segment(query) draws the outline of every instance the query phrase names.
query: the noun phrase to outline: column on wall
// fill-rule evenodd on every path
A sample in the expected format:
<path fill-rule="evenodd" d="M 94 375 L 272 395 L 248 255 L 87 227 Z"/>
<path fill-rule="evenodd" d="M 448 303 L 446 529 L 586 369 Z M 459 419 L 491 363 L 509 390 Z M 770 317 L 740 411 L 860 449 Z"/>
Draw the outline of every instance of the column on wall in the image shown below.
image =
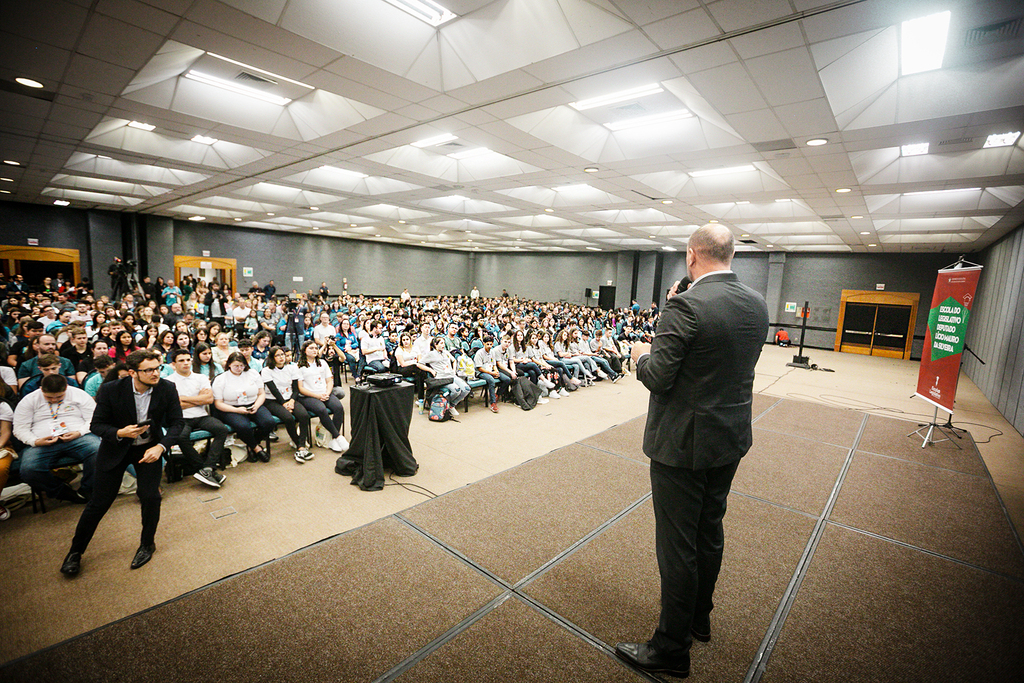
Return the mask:
<path fill-rule="evenodd" d="M 770 322 L 777 322 L 781 311 L 782 289 L 786 258 L 786 254 L 772 251 L 769 255 L 768 275 L 766 297 Z M 774 338 L 774 331 L 769 329 L 767 341 Z"/>

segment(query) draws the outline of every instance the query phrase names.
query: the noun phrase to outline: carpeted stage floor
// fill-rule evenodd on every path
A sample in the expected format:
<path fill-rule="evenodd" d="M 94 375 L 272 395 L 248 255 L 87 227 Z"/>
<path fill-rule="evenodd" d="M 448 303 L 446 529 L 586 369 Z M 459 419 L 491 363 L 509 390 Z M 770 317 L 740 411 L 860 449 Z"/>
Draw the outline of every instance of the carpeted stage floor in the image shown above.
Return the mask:
<path fill-rule="evenodd" d="M 474 681 L 654 681 L 624 665 L 611 654 L 616 641 L 649 638 L 657 619 L 658 584 L 647 459 L 638 450 L 644 425 L 641 416 L 492 476 L 230 577 L 0 667 L 1 681 Z M 894 681 L 1021 681 L 1024 662 L 1024 555 L 986 468 L 968 434 L 959 449 L 947 442 L 921 449 L 914 423 L 788 399 L 756 395 L 754 448 L 740 466 L 729 502 L 726 555 L 712 618 L 713 641 L 693 645 L 691 680 L 723 682 Z M 4 623 L 1 642 L 46 616 L 24 613 L 19 624 Z"/>

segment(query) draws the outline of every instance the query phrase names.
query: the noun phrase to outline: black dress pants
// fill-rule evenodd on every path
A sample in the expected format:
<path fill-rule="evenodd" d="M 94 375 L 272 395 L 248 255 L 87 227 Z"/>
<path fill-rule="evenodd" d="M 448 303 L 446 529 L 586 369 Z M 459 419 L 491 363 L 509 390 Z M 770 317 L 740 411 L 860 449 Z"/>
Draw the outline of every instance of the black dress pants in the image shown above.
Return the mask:
<path fill-rule="evenodd" d="M 162 474 L 161 459 L 148 463 L 141 463 L 140 459 L 148 448 L 154 445 L 154 443 L 138 446 L 131 446 L 118 464 L 110 469 L 104 469 L 98 465 L 95 472 L 93 494 L 82 513 L 71 546 L 71 551 L 84 553 L 100 521 L 116 498 L 121 485 L 124 473 L 129 465 L 134 465 L 137 479 L 137 495 L 141 504 L 142 529 L 140 545 L 153 545 L 160 515 L 161 495 L 159 486 Z"/>
<path fill-rule="evenodd" d="M 692 642 L 690 630 L 694 619 L 706 617 L 713 608 L 713 594 L 721 566 L 724 546 L 723 522 L 730 485 L 739 464 L 738 460 L 725 466 L 700 470 L 671 467 L 655 461 L 651 462 L 652 493 L 656 524 L 656 548 L 661 581 L 661 614 L 658 626 L 650 642 L 657 652 L 671 658 L 688 653 Z"/>

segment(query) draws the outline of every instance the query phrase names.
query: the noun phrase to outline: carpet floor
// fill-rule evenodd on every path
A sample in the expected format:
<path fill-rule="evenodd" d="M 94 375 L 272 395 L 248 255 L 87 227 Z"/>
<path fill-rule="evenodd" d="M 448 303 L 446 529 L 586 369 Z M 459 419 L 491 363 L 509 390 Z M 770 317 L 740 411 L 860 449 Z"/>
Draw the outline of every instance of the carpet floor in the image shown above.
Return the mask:
<path fill-rule="evenodd" d="M 92 630 L 83 625 L 72 638 L 20 655 L 9 643 L 34 642 L 22 634 L 47 623 L 45 608 L 80 599 L 91 589 L 88 571 L 74 581 L 6 583 L 2 600 L 18 600 L 21 587 L 43 611 L 0 623 L 5 652 L 0 681 L 393 681 L 656 681 L 614 658 L 615 642 L 648 639 L 658 620 L 658 583 L 648 465 L 639 448 L 644 416 L 628 415 L 621 423 L 471 484 L 223 578 Z M 754 413 L 754 448 L 739 466 L 726 517 L 726 552 L 712 616 L 712 641 L 693 644 L 691 678 L 696 681 L 1019 681 L 1024 661 L 1024 555 L 970 434 L 955 446 L 920 448 L 914 423 L 795 400 L 758 396 Z M 120 572 L 123 591 L 157 593 L 168 565 L 155 562 L 138 572 Z M 247 497 L 227 501 L 212 492 L 191 491 L 189 506 L 253 505 Z M 138 511 L 125 504 L 123 526 L 135 533 Z M 91 566 L 130 559 L 112 554 L 89 558 Z M 5 554 L 4 564 L 28 569 L 32 562 Z M 188 543 L 169 544 L 168 552 L 188 554 Z M 288 534 L 286 526 L 249 533 Z"/>

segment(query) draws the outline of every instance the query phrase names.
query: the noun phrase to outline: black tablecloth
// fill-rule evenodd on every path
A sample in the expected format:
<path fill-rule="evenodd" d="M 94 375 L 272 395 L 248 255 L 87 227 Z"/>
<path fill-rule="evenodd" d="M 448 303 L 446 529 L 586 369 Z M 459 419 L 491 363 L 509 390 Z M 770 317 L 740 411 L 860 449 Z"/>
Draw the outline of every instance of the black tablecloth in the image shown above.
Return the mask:
<path fill-rule="evenodd" d="M 412 416 L 415 393 L 413 385 L 404 382 L 397 385 L 385 388 L 356 386 L 351 388 L 350 407 L 352 437 L 348 451 L 338 461 L 336 470 L 339 474 L 352 476 L 352 484 L 357 485 L 363 490 L 382 490 L 385 481 L 384 469 L 391 469 L 397 476 L 411 476 L 417 472 L 418 464 L 414 458 L 408 435 Z"/>

